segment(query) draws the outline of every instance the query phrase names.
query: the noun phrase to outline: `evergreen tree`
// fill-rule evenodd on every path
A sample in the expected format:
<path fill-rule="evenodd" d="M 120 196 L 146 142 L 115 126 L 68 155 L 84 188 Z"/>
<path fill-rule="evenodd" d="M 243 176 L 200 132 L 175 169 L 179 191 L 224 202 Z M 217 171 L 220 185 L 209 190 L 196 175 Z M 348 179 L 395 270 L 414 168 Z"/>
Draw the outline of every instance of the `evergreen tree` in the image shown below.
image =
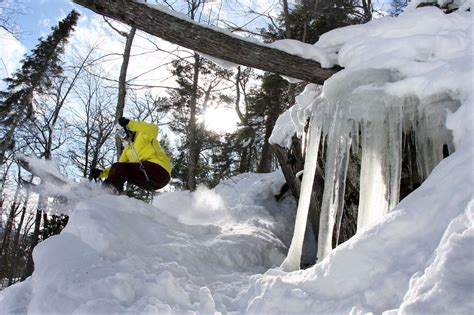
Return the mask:
<path fill-rule="evenodd" d="M 65 45 L 77 21 L 80 14 L 73 9 L 65 19 L 59 22 L 58 26 L 52 28 L 52 33 L 45 39 L 40 39 L 39 43 L 31 53 L 22 60 L 22 67 L 10 78 L 4 80 L 8 86 L 6 91 L 0 92 L 0 132 L 1 136 L 0 145 L 0 161 L 4 162 L 6 151 L 13 149 L 15 145 L 14 136 L 16 129 L 25 122 L 34 118 L 35 106 L 35 96 L 47 93 L 51 87 L 53 78 L 61 75 L 63 71 L 60 60 L 60 56 L 64 53 Z"/>
<path fill-rule="evenodd" d="M 290 106 L 289 97 L 289 82 L 276 74 L 266 73 L 261 78 L 262 82 L 260 87 L 252 92 L 250 96 L 250 100 L 251 106 L 250 111 L 253 117 L 254 130 L 257 130 L 257 142 L 260 149 L 259 160 L 257 168 L 257 172 L 270 172 L 272 169 L 272 162 L 273 158 L 272 151 L 269 141 L 272 132 L 279 115 L 283 112 Z"/>
<path fill-rule="evenodd" d="M 223 78 L 229 78 L 231 73 L 208 61 L 201 58 L 199 62 L 199 79 L 196 83 L 196 63 L 183 60 L 174 60 L 172 73 L 176 76 L 177 88 L 168 91 L 169 96 L 167 100 L 163 102 L 159 110 L 168 113 L 172 118 L 168 127 L 181 139 L 176 144 L 179 154 L 173 162 L 173 185 L 178 188 L 195 189 L 189 183 L 189 167 L 191 150 L 195 151 L 193 176 L 196 183 L 203 183 L 208 184 L 212 182 L 211 177 L 212 169 L 210 165 L 212 159 L 210 157 L 212 148 L 219 143 L 219 137 L 206 129 L 202 122 L 197 121 L 197 117 L 202 116 L 210 102 L 218 100 L 218 95 L 212 92 Z"/>
<path fill-rule="evenodd" d="M 406 0 L 391 0 L 389 12 L 391 16 L 397 16 L 401 14 L 405 9 L 408 4 L 408 1 Z"/>
<path fill-rule="evenodd" d="M 367 1 L 362 1 L 362 5 L 356 0 L 331 0 L 325 1 L 303 0 L 298 3 L 288 15 L 283 14 L 279 16 L 277 25 L 268 25 L 267 29 L 260 30 L 266 41 L 271 42 L 285 38 L 290 38 L 313 44 L 318 41 L 321 35 L 333 29 L 355 24 L 360 24 L 369 20 L 368 13 L 363 12 L 367 10 L 365 7 Z"/>
<path fill-rule="evenodd" d="M 243 172 L 239 170 L 241 158 L 238 133 L 224 135 L 219 141 L 215 143 L 211 151 L 211 160 L 212 166 L 208 184 L 210 187 L 214 187 L 221 181 Z"/>

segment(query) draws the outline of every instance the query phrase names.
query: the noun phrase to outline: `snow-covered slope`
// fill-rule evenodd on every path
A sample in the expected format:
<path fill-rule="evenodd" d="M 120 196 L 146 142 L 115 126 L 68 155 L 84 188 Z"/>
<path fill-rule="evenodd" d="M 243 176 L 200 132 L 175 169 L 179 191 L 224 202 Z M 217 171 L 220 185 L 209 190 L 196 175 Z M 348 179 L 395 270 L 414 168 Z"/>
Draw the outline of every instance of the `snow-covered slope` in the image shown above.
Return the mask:
<path fill-rule="evenodd" d="M 324 313 L 339 313 L 343 314 L 372 312 L 378 314 L 395 308 L 407 313 L 473 314 L 474 309 L 474 227 L 474 205 L 472 193 L 474 182 L 472 171 L 472 147 L 457 152 L 441 162 L 424 184 L 404 200 L 378 224 L 360 233 L 333 251 L 323 262 L 308 270 L 285 274 L 270 272 L 257 280 L 255 288 L 256 293 L 248 308 L 248 313 L 281 313 L 298 312 L 319 314 Z M 276 302 L 285 299 L 285 304 Z"/>
<path fill-rule="evenodd" d="M 5 290 L 0 296 L 0 314 L 7 314 L 15 312 L 42 313 L 110 313 L 119 312 L 142 313 L 199 311 L 206 315 L 214 312 L 216 303 L 219 309 L 231 311 L 245 308 L 247 297 L 238 297 L 242 289 L 248 287 L 251 275 L 261 273 L 280 264 L 284 258 L 285 244 L 280 241 L 291 237 L 290 224 L 295 203 L 289 199 L 278 204 L 274 197 L 284 182 L 280 173 L 263 175 L 244 174 L 222 183 L 212 190 L 201 188 L 195 193 L 183 192 L 167 193 L 156 199 L 154 206 L 123 196 L 115 196 L 104 193 L 79 203 L 70 215 L 69 223 L 62 233 L 41 243 L 34 251 L 35 269 L 33 276 L 22 283 Z"/>
<path fill-rule="evenodd" d="M 378 224 L 358 235 L 338 248 L 324 262 L 304 271 L 285 273 L 276 267 L 282 262 L 291 236 L 295 205 L 290 198 L 278 203 L 273 199 L 284 181 L 281 174 L 244 174 L 224 182 L 212 190 L 201 188 L 195 193 L 185 192 L 166 193 L 157 198 L 154 206 L 123 196 L 100 194 L 77 204 L 64 231 L 40 244 L 34 252 L 36 268 L 32 277 L 0 292 L 0 313 L 111 313 L 118 312 L 141 313 L 179 313 L 198 312 L 209 315 L 215 311 L 255 314 L 300 313 L 377 313 L 399 309 L 406 312 L 468 314 L 474 310 L 473 203 L 469 190 L 474 186 L 472 174 L 465 169 L 466 164 L 472 163 L 472 151 L 468 149 L 458 151 L 440 164 L 427 181 Z"/>
<path fill-rule="evenodd" d="M 472 175 L 462 167 L 473 159 L 470 150 L 457 152 L 440 164 L 423 186 L 405 200 L 379 224 L 355 237 L 332 253 L 324 262 L 304 271 L 288 273 L 272 269 L 282 262 L 292 230 L 294 203 L 287 199 L 278 205 L 273 198 L 283 183 L 282 174 L 245 174 L 222 183 L 213 190 L 201 188 L 196 193 L 182 192 L 162 194 L 152 206 L 127 197 L 102 194 L 79 203 L 71 214 L 69 223 L 64 231 L 40 244 L 34 252 L 36 268 L 32 277 L 3 291 L 0 296 L 0 313 L 108 313 L 119 312 L 142 313 L 175 313 L 198 312 L 208 314 L 215 311 L 260 314 L 290 313 L 294 312 L 317 313 L 381 312 L 397 308 L 410 312 L 435 312 L 465 314 L 473 310 L 473 256 L 472 252 L 473 218 L 472 198 L 465 192 L 474 185 Z M 457 192 L 445 186 L 443 182 L 458 183 Z"/>

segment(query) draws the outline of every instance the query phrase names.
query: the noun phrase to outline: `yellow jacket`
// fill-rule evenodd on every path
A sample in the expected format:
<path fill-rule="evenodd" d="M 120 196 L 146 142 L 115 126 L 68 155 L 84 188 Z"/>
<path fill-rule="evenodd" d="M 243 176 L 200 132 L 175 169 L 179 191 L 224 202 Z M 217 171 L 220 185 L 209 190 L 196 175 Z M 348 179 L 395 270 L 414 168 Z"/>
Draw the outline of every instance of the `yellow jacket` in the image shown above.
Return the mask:
<path fill-rule="evenodd" d="M 127 126 L 129 130 L 136 133 L 133 143 L 140 159 L 142 162 L 147 161 L 158 164 L 162 167 L 171 175 L 171 164 L 169 159 L 165 152 L 162 149 L 157 139 L 158 133 L 158 128 L 156 124 L 136 121 L 131 120 Z M 133 149 L 128 143 L 124 149 L 120 157 L 119 162 L 124 163 L 135 163 L 139 162 Z M 108 177 L 109 167 L 102 172 L 100 177 Z"/>

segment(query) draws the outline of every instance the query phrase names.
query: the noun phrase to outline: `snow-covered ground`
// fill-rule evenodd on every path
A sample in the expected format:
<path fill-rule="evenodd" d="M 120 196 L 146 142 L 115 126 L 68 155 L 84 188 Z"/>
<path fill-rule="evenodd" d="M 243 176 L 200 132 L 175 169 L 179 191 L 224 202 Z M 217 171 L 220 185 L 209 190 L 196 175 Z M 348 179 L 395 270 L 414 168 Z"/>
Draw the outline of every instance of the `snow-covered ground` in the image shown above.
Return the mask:
<path fill-rule="evenodd" d="M 474 310 L 473 204 L 471 196 L 465 192 L 474 185 L 473 176 L 462 167 L 473 160 L 470 150 L 457 152 L 440 164 L 426 182 L 378 224 L 356 236 L 338 248 L 323 262 L 304 271 L 285 273 L 278 268 L 284 259 L 292 232 L 295 205 L 290 197 L 277 203 L 274 198 L 284 181 L 280 172 L 268 174 L 244 174 L 221 183 L 214 189 L 199 188 L 196 192 L 175 192 L 163 194 L 151 205 L 126 197 L 94 192 L 92 197 L 77 204 L 64 231 L 39 244 L 34 252 L 35 270 L 32 277 L 1 292 L 0 297 L 0 313 L 139 313 L 190 313 L 211 314 L 217 311 L 223 313 L 275 314 L 300 313 L 380 313 L 397 308 L 406 312 L 469 314 Z M 455 183 L 458 189 L 439 183 Z"/>
<path fill-rule="evenodd" d="M 152 206 L 123 196 L 96 194 L 77 204 L 64 231 L 40 244 L 34 252 L 36 268 L 32 277 L 0 292 L 0 313 L 187 313 L 286 314 L 291 313 L 390 314 L 405 313 L 474 314 L 474 156 L 472 52 L 472 12 L 461 11 L 446 15 L 435 8 L 411 9 L 398 18 L 386 18 L 328 33 L 317 46 L 327 52 L 327 59 L 347 67 L 324 85 L 322 97 L 333 98 L 344 84 L 349 97 L 382 90 L 387 95 L 404 98 L 409 92 L 423 101 L 428 101 L 433 93 L 444 93 L 456 101 L 457 108 L 447 116 L 447 125 L 452 131 L 456 151 L 436 166 L 423 184 L 387 214 L 360 230 L 356 236 L 333 251 L 315 266 L 303 271 L 284 272 L 279 267 L 285 257 L 293 231 L 295 203 L 289 198 L 277 204 L 274 198 L 283 183 L 282 174 L 244 174 L 224 182 L 211 190 L 201 188 L 195 192 L 176 192 L 161 194 Z M 275 134 L 275 142 L 284 143 L 286 135 L 299 130 L 298 119 L 304 117 L 321 93 L 311 85 L 299 98 L 301 107 L 282 118 Z M 388 81 L 379 81 L 385 70 L 392 71 Z M 370 84 L 373 78 L 378 79 L 377 86 Z M 360 114 L 359 107 L 349 113 Z M 369 70 L 376 65 L 381 71 Z"/>
<path fill-rule="evenodd" d="M 196 192 L 178 192 L 166 193 L 155 199 L 153 206 L 124 196 L 116 196 L 105 193 L 91 192 L 91 198 L 79 202 L 71 213 L 69 223 L 62 233 L 41 243 L 34 251 L 35 271 L 31 278 L 2 292 L 0 304 L 0 313 L 112 313 L 119 312 L 142 313 L 157 313 L 199 311 L 204 314 L 213 313 L 217 309 L 224 311 L 241 311 L 247 303 L 253 275 L 263 273 L 270 268 L 277 266 L 283 261 L 291 232 L 288 228 L 294 215 L 294 201 L 290 199 L 277 203 L 274 196 L 285 182 L 280 173 L 273 173 L 264 175 L 244 174 L 223 182 L 211 191 L 201 186 Z"/>

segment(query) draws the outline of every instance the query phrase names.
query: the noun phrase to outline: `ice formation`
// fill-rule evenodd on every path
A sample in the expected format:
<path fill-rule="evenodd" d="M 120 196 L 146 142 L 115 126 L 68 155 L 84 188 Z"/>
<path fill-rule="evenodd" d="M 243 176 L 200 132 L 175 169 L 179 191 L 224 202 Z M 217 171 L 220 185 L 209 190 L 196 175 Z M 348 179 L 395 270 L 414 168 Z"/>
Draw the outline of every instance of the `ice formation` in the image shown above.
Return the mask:
<path fill-rule="evenodd" d="M 360 190 L 357 227 L 358 232 L 375 223 L 399 203 L 403 142 L 410 137 L 415 144 L 414 152 L 406 152 L 417 157 L 417 173 L 421 180 L 426 179 L 443 158 L 446 150 L 451 153 L 455 150 L 451 131 L 446 126 L 447 115 L 456 111 L 470 89 L 469 82 L 472 82 L 472 49 L 469 45 L 472 34 L 472 24 L 470 12 L 456 12 L 448 15 L 436 8 L 425 8 L 408 11 L 398 18 L 398 28 L 393 28 L 393 18 L 383 18 L 361 25 L 338 29 L 323 35 L 315 45 L 318 50 L 323 49 L 333 58 L 333 62 L 346 68 L 326 81 L 321 94 L 315 98 L 303 96 L 314 92 L 314 88 L 306 89 L 297 100 L 297 105 L 286 113 L 278 123 L 271 141 L 288 146 L 289 141 L 287 135 L 299 132 L 307 117 L 312 114 L 312 129 L 321 129 L 321 140 L 327 143 L 324 190 L 322 204 L 318 245 L 318 261 L 324 259 L 331 252 L 333 230 L 343 209 L 346 177 L 351 151 L 361 157 Z M 312 180 L 305 181 L 303 176 L 300 203 L 308 198 L 304 193 L 313 185 Z M 317 154 L 319 141 L 311 141 L 306 154 Z M 288 257 L 286 261 L 300 262 L 297 257 Z M 289 255 L 299 254 L 298 250 L 290 250 Z M 298 269 L 297 263 L 293 263 L 294 270 Z M 291 123 L 296 126 L 292 130 Z"/>
<path fill-rule="evenodd" d="M 321 129 L 317 124 L 312 124 L 310 128 L 309 147 L 316 148 L 316 150 L 309 151 L 305 159 L 305 165 L 308 165 L 304 172 L 302 181 L 301 196 L 298 206 L 297 215 L 295 221 L 295 228 L 289 251 L 287 258 L 282 265 L 282 269 L 289 271 L 294 270 L 299 268 L 305 233 L 306 221 L 307 219 L 313 184 L 313 180 L 316 172 L 317 164 L 318 151 L 321 134 Z"/>

